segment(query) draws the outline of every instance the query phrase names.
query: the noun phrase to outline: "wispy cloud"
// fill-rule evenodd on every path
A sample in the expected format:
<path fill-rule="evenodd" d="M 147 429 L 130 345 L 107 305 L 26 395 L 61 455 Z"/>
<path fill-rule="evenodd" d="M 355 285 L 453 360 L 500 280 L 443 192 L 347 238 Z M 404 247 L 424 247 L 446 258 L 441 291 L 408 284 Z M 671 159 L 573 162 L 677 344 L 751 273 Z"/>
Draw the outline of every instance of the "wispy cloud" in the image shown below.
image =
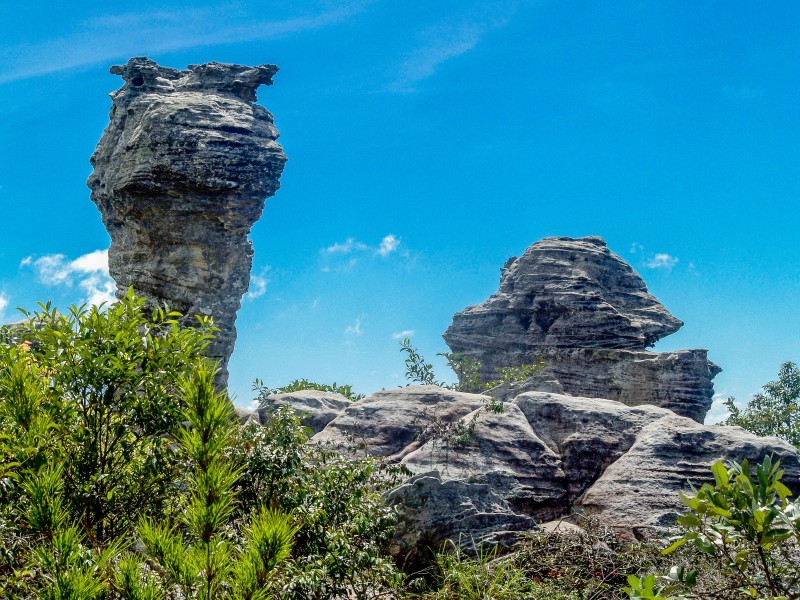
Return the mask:
<path fill-rule="evenodd" d="M 337 242 L 323 249 L 323 253 L 330 254 L 350 254 L 354 252 L 369 250 L 369 246 L 352 238 L 348 238 L 345 242 Z"/>
<path fill-rule="evenodd" d="M 319 250 L 326 262 L 336 261 L 338 257 L 347 257 L 343 262 L 340 258 L 333 264 L 323 264 L 321 268 L 322 272 L 330 272 L 334 270 L 338 272 L 344 272 L 351 271 L 359 262 L 360 258 L 371 256 L 385 258 L 392 254 L 397 253 L 405 257 L 409 257 L 409 252 L 402 248 L 402 240 L 394 234 L 388 234 L 382 238 L 377 245 L 369 245 L 351 237 L 341 242 L 337 242 Z"/>
<path fill-rule="evenodd" d="M 260 274 L 252 274 L 250 280 L 248 291 L 245 296 L 247 300 L 252 301 L 261 297 L 266 293 L 269 280 L 266 276 L 266 273 L 270 270 L 270 266 L 261 270 Z"/>
<path fill-rule="evenodd" d="M 652 269 L 661 269 L 670 270 L 678 263 L 679 259 L 666 253 L 657 253 L 645 263 L 645 267 Z"/>
<path fill-rule="evenodd" d="M 110 303 L 115 301 L 116 284 L 109 275 L 108 266 L 108 250 L 96 250 L 69 261 L 66 256 L 62 254 L 45 255 L 37 258 L 30 256 L 21 261 L 20 267 L 33 269 L 42 284 L 53 286 L 61 286 L 70 287 L 76 284 L 85 296 L 80 301 L 93 305 L 99 305 L 104 302 Z"/>
<path fill-rule="evenodd" d="M 361 11 L 374 0 L 354 0 L 327 11 L 273 20 L 259 20 L 250 13 L 238 9 L 236 4 L 174 11 L 132 12 L 103 15 L 80 23 L 76 32 L 38 43 L 6 46 L 0 56 L 0 84 L 91 65 L 126 59 L 130 56 L 233 43 L 272 39 L 311 31 L 345 22 Z M 225 22 L 220 19 L 221 13 L 226 15 Z"/>
<path fill-rule="evenodd" d="M 382 239 L 378 248 L 377 253 L 382 256 L 387 256 L 393 252 L 397 251 L 397 250 L 400 245 L 400 241 L 394 234 L 389 234 Z"/>
<path fill-rule="evenodd" d="M 397 340 L 407 338 L 413 336 L 415 332 L 414 330 L 404 330 L 402 331 L 393 333 L 392 338 Z"/>
<path fill-rule="evenodd" d="M 400 65 L 398 75 L 391 85 L 390 90 L 396 92 L 415 92 L 417 84 L 433 75 L 444 62 L 472 51 L 485 35 L 506 25 L 517 10 L 520 3 L 518 0 L 503 0 L 465 12 L 461 9 L 457 15 L 423 31 L 419 36 L 419 45 L 408 53 Z"/>
<path fill-rule="evenodd" d="M 712 400 L 712 404 L 705 418 L 705 423 L 712 425 L 719 423 L 727 419 L 730 414 L 730 412 L 725 404 L 730 394 L 726 392 L 718 392 L 713 395 Z"/>
<path fill-rule="evenodd" d="M 344 331 L 345 335 L 354 336 L 358 336 L 362 335 L 363 331 L 361 326 L 362 322 L 361 316 L 355 320 L 355 322 L 351 325 L 347 326 Z"/>

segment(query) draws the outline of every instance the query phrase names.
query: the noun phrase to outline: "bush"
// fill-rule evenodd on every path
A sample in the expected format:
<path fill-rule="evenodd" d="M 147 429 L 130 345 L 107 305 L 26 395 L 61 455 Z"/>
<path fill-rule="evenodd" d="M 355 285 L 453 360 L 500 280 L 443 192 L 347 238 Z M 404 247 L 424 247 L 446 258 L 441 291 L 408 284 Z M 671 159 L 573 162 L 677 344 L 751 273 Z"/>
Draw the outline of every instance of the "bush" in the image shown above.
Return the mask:
<path fill-rule="evenodd" d="M 756 394 L 742 411 L 736 407 L 734 398 L 728 398 L 726 405 L 731 414 L 722 425 L 736 425 L 758 435 L 767 436 L 777 436 L 800 448 L 800 370 L 793 362 L 786 362 L 781 366 L 778 379 L 763 386 L 764 393 Z"/>
<path fill-rule="evenodd" d="M 66 316 L 46 305 L 16 329 L 0 329 L 0 596 L 12 598 L 106 599 L 225 598 L 250 599 L 272 597 L 300 598 L 361 597 L 398 586 L 403 578 L 385 552 L 395 518 L 394 509 L 382 505 L 381 492 L 397 481 L 398 473 L 370 459 L 351 457 L 307 444 L 307 432 L 288 409 L 263 429 L 239 426 L 228 398 L 213 391 L 214 368 L 203 355 L 214 330 L 210 320 L 200 320 L 196 329 L 181 329 L 177 314 L 162 309 L 146 317 L 142 300 L 130 294 L 105 310 L 72 307 Z"/>
<path fill-rule="evenodd" d="M 792 493 L 780 481 L 783 474 L 778 464 L 767 455 L 753 473 L 747 461 L 732 463 L 727 467 L 718 461 L 712 468 L 715 484 L 706 484 L 691 494 L 681 496 L 689 511 L 677 520 L 684 530 L 663 553 L 670 554 L 690 544 L 708 557 L 707 574 L 686 564 L 674 565 L 667 576 L 657 578 L 655 573 L 643 578 L 630 576 L 629 598 L 679 599 L 684 598 L 800 598 L 800 502 L 787 500 Z"/>
<path fill-rule="evenodd" d="M 307 443 L 309 430 L 301 425 L 299 418 L 290 407 L 281 407 L 263 427 L 251 426 L 240 429 L 238 442 L 232 446 L 235 462 L 243 465 L 242 475 L 237 484 L 240 511 L 245 515 L 260 501 L 295 516 L 298 526 L 294 552 L 284 568 L 281 598 L 331 598 L 350 594 L 364 599 L 399 586 L 403 577 L 386 552 L 396 521 L 396 509 L 383 504 L 382 494 L 399 483 L 403 476 L 400 468 L 388 466 L 372 458 L 359 457 Z"/>

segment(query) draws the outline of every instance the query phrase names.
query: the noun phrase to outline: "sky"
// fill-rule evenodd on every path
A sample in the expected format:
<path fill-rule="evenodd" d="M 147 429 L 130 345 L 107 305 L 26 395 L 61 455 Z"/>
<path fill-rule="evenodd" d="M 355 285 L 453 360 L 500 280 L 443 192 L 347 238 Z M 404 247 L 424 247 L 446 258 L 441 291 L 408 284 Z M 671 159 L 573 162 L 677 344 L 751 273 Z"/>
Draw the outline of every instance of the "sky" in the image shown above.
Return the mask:
<path fill-rule="evenodd" d="M 109 94 L 123 83 L 107 69 L 137 55 L 177 68 L 209 61 L 280 65 L 273 87 L 261 87 L 258 100 L 273 113 L 288 160 L 279 189 L 250 233 L 255 249 L 252 283 L 238 316 L 239 337 L 230 365 L 230 383 L 237 405 L 249 405 L 255 378 L 274 388 L 297 378 L 352 385 L 361 394 L 406 383 L 399 339 L 408 336 L 445 379 L 453 380 L 437 353 L 448 350 L 441 337 L 455 312 L 482 301 L 497 289 L 500 266 L 542 237 L 599 235 L 641 274 L 651 291 L 686 326 L 656 345 L 656 351 L 703 347 L 724 370 L 716 379 L 711 423 L 723 416 L 722 400 L 734 395 L 741 404 L 776 376 L 782 361 L 800 361 L 798 303 L 800 275 L 796 236 L 800 221 L 800 117 L 796 106 L 800 84 L 800 3 L 726 1 L 502 0 L 310 0 L 303 2 L 172 1 L 36 3 L 0 0 L 0 322 L 19 320 L 16 309 L 49 300 L 60 306 L 109 299 L 115 286 L 106 273 L 109 239 L 84 182 L 92 171 L 88 160 L 108 121 Z"/>

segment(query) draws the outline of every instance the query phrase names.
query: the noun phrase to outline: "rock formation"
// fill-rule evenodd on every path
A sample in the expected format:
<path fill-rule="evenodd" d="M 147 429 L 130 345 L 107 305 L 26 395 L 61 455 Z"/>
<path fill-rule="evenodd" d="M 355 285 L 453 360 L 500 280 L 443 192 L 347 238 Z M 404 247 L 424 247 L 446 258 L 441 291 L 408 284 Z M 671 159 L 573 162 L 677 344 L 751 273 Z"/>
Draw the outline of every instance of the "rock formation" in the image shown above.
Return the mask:
<path fill-rule="evenodd" d="M 574 395 L 617 400 L 629 405 L 654 404 L 702 422 L 710 406 L 713 393 L 712 379 L 721 369 L 708 359 L 706 350 L 686 350 L 664 353 L 656 353 L 645 350 L 659 339 L 678 330 L 684 324 L 670 314 L 647 290 L 645 283 L 627 263 L 610 251 L 599 236 L 576 239 L 560 237 L 545 239 L 530 246 L 521 257 L 509 259 L 502 270 L 500 289 L 482 304 L 469 307 L 455 315 L 443 338 L 454 353 L 474 356 L 481 361 L 483 378 L 488 381 L 496 377 L 499 368 L 543 361 L 546 367 L 524 388 L 516 388 L 515 393 L 527 390 L 557 390 Z"/>
<path fill-rule="evenodd" d="M 250 279 L 253 250 L 247 234 L 262 212 L 265 199 L 276 192 L 285 161 L 271 113 L 255 103 L 257 87 L 271 84 L 278 67 L 271 65 L 252 67 L 214 63 L 190 66 L 187 72 L 160 66 L 147 58 L 133 58 L 125 65 L 111 67 L 111 72 L 125 79 L 122 88 L 111 94 L 113 101 L 109 123 L 91 159 L 94 170 L 87 183 L 111 238 L 108 270 L 117 283 L 118 297 L 131 286 L 155 306 L 164 303 L 184 314 L 186 323 L 195 323 L 195 314 L 212 315 L 220 331 L 209 352 L 220 362 L 219 385 L 227 384 L 227 363 L 236 340 L 235 317 Z"/>
<path fill-rule="evenodd" d="M 313 433 L 317 433 L 323 430 L 327 424 L 339 415 L 342 411 L 354 402 L 341 394 L 316 390 L 302 390 L 293 392 L 269 395 L 259 404 L 258 413 L 261 423 L 266 422 L 274 412 L 284 406 L 292 408 L 298 416 L 302 425 L 310 428 Z"/>
<path fill-rule="evenodd" d="M 505 405 L 505 412 L 498 415 L 483 409 L 487 396 L 454 392 L 433 386 L 416 386 L 382 391 L 349 406 L 311 441 L 333 445 L 353 443 L 372 455 L 406 466 L 415 476 L 386 496 L 400 507 L 401 518 L 393 544 L 396 555 L 409 556 L 425 548 L 440 548 L 447 538 L 467 546 L 483 543 L 513 544 L 519 533 L 535 528 L 539 523 L 577 512 L 595 514 L 625 537 L 634 537 L 671 525 L 684 510 L 678 493 L 689 490 L 689 481 L 696 485 L 713 480 L 709 467 L 717 460 L 760 461 L 765 454 L 772 454 L 783 463 L 785 484 L 795 491 L 800 490 L 800 453 L 779 438 L 760 438 L 737 427 L 705 426 L 666 409 L 648 405 L 630 406 L 615 401 L 540 392 L 523 393 Z M 420 434 L 435 420 L 442 428 L 460 421 L 468 423 L 477 415 L 471 438 L 453 447 Z"/>

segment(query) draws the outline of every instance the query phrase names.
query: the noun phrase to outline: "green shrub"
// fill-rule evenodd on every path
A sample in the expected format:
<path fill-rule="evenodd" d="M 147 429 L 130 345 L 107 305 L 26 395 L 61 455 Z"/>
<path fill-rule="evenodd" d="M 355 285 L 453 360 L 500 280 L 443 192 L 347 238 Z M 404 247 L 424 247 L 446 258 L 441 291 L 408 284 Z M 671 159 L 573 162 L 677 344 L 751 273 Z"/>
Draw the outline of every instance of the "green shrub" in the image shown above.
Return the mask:
<path fill-rule="evenodd" d="M 731 464 L 726 468 L 720 461 L 713 465 L 714 485 L 706 484 L 689 495 L 683 495 L 682 499 L 688 510 L 678 521 L 683 530 L 663 553 L 670 554 L 681 548 L 691 545 L 709 558 L 704 570 L 685 564 L 673 566 L 668 576 L 630 577 L 627 591 L 630 598 L 678 599 L 683 598 L 800 598 L 800 502 L 788 500 L 791 493 L 780 481 L 783 474 L 778 464 L 767 455 L 753 473 L 747 461 Z M 710 583 L 706 581 L 705 572 L 713 569 Z"/>
<path fill-rule="evenodd" d="M 793 362 L 785 362 L 780 369 L 778 379 L 763 386 L 763 393 L 756 394 L 742 411 L 736 407 L 734 398 L 728 398 L 726 405 L 731 415 L 721 424 L 739 426 L 758 435 L 780 437 L 800 448 L 800 370 Z"/>
<path fill-rule="evenodd" d="M 339 385 L 335 382 L 332 384 L 322 384 L 304 379 L 296 379 L 284 386 L 276 388 L 270 388 L 264 385 L 262 380 L 256 380 L 253 386 L 253 390 L 259 393 L 255 401 L 260 402 L 270 395 L 288 393 L 305 390 L 315 390 L 340 394 L 351 400 L 355 401 L 363 399 L 365 395 L 354 393 L 351 385 Z"/>
<path fill-rule="evenodd" d="M 302 426 L 295 412 L 290 407 L 281 407 L 262 427 L 252 426 L 240 429 L 238 442 L 233 445 L 234 462 L 243 465 L 242 474 L 236 486 L 241 512 L 245 514 L 261 501 L 274 508 L 293 514 L 299 524 L 294 550 L 282 573 L 281 598 L 331 598 L 348 594 L 365 598 L 398 587 L 404 578 L 386 553 L 396 520 L 396 508 L 384 505 L 381 494 L 399 483 L 403 476 L 400 468 L 388 466 L 372 458 L 361 457 L 307 443 L 309 430 Z"/>

